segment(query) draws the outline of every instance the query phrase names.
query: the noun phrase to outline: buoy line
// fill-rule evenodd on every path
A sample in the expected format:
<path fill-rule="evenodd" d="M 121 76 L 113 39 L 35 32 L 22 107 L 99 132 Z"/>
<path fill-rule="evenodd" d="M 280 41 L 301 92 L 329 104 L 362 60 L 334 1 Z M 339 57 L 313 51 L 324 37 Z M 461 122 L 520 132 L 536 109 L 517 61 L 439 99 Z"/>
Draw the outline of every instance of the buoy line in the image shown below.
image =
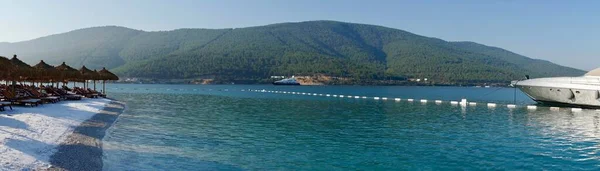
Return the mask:
<path fill-rule="evenodd" d="M 404 101 L 402 98 L 398 98 L 378 97 L 377 96 L 373 97 L 353 95 L 344 95 L 328 94 L 314 93 L 300 92 L 276 91 L 261 89 L 248 89 L 246 90 L 242 89 L 241 91 L 253 92 L 268 93 L 282 94 L 303 95 L 313 96 L 334 97 L 352 99 L 372 99 L 378 101 L 386 101 L 389 99 L 393 99 L 393 101 L 398 102 Z M 496 103 L 486 103 L 470 102 L 466 99 L 461 99 L 461 101 L 451 101 L 437 100 L 433 100 L 437 105 L 445 103 L 455 106 L 459 105 L 464 107 L 469 106 L 473 107 L 478 106 L 482 104 L 486 106 L 491 109 L 496 108 L 500 105 Z M 535 105 L 523 105 L 509 104 L 505 104 L 505 107 L 509 109 L 516 109 L 520 107 L 532 111 L 538 110 L 539 106 Z M 574 112 L 578 112 L 586 110 L 581 108 L 566 108 Z M 560 111 L 561 107 L 546 107 L 551 111 Z M 422 104 L 426 104 L 431 100 L 425 99 L 417 99 Z M 405 101 L 409 102 L 413 102 L 416 100 L 408 97 Z M 600 111 L 600 109 L 595 109 L 595 111 Z"/>

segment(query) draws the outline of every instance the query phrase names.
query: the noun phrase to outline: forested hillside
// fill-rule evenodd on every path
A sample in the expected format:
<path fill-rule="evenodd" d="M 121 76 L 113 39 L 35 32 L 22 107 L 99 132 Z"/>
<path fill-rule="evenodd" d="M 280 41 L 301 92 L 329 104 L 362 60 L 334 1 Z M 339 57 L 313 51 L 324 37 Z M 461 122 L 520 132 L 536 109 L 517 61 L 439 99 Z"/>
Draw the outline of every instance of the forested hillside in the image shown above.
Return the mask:
<path fill-rule="evenodd" d="M 378 26 L 330 21 L 311 21 L 307 22 L 274 24 L 265 26 L 231 29 L 181 29 L 170 31 L 148 32 L 113 26 L 83 29 L 24 42 L 0 44 L 0 55 L 9 56 L 16 53 L 23 59 L 31 64 L 43 59 L 55 65 L 63 61 L 77 67 L 84 65 L 94 68 L 107 66 L 122 77 L 131 77 L 165 79 L 191 79 L 206 78 L 236 80 L 259 80 L 274 75 L 323 75 L 347 78 L 355 80 L 400 80 L 408 78 L 427 78 L 439 83 L 492 82 L 504 82 L 521 78 L 526 74 L 536 77 L 549 76 L 568 76 L 583 75 L 583 71 L 554 64 L 547 61 L 528 58 L 506 50 L 470 42 L 448 42 L 443 40 L 421 36 L 400 30 Z"/>

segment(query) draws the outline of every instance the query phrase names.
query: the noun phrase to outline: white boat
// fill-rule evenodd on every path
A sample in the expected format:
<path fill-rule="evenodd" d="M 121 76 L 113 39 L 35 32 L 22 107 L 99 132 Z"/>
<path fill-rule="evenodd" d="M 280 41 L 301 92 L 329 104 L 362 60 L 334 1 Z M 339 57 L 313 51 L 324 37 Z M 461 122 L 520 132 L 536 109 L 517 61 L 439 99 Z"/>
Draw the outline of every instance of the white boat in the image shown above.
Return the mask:
<path fill-rule="evenodd" d="M 579 77 L 561 77 L 541 78 L 518 81 L 513 82 L 514 85 L 536 102 L 544 104 L 553 105 L 572 106 L 590 108 L 600 108 L 600 68 L 598 68 L 589 72 L 583 76 Z"/>

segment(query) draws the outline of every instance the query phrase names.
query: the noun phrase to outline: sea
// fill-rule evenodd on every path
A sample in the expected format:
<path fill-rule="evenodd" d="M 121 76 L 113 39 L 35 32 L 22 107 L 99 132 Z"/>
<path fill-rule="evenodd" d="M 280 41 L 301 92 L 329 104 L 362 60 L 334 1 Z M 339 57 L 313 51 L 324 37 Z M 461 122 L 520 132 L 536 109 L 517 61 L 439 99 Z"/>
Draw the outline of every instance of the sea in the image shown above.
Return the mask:
<path fill-rule="evenodd" d="M 593 110 L 573 111 L 567 108 L 555 110 L 542 106 L 528 110 L 525 105 L 536 105 L 526 95 L 512 88 L 377 86 L 283 86 L 261 85 L 171 85 L 149 84 L 109 84 L 106 89 L 110 97 L 126 102 L 127 107 L 115 124 L 108 130 L 103 142 L 104 152 L 103 156 L 104 170 L 329 170 L 575 170 L 600 170 L 600 112 Z M 466 99 L 473 104 L 463 106 L 450 103 Z M 508 108 L 506 104 L 518 104 L 515 109 Z M 489 107 L 487 103 L 495 103 L 496 107 Z"/>

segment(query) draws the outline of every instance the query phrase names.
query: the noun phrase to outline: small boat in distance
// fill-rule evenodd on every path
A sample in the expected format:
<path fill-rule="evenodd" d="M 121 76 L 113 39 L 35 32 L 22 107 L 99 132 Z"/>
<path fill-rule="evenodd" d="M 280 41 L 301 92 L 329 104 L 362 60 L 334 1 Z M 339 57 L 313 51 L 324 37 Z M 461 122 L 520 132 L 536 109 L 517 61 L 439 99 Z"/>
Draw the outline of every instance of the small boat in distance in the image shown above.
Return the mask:
<path fill-rule="evenodd" d="M 579 77 L 558 77 L 546 78 L 528 79 L 514 82 L 513 85 L 518 88 L 532 99 L 538 103 L 551 105 L 572 106 L 587 108 L 600 108 L 600 68 L 598 68 L 589 72 L 583 76 Z"/>
<path fill-rule="evenodd" d="M 292 78 L 283 79 L 278 81 L 273 82 L 272 84 L 275 85 L 301 85 L 296 79 L 292 77 Z"/>

